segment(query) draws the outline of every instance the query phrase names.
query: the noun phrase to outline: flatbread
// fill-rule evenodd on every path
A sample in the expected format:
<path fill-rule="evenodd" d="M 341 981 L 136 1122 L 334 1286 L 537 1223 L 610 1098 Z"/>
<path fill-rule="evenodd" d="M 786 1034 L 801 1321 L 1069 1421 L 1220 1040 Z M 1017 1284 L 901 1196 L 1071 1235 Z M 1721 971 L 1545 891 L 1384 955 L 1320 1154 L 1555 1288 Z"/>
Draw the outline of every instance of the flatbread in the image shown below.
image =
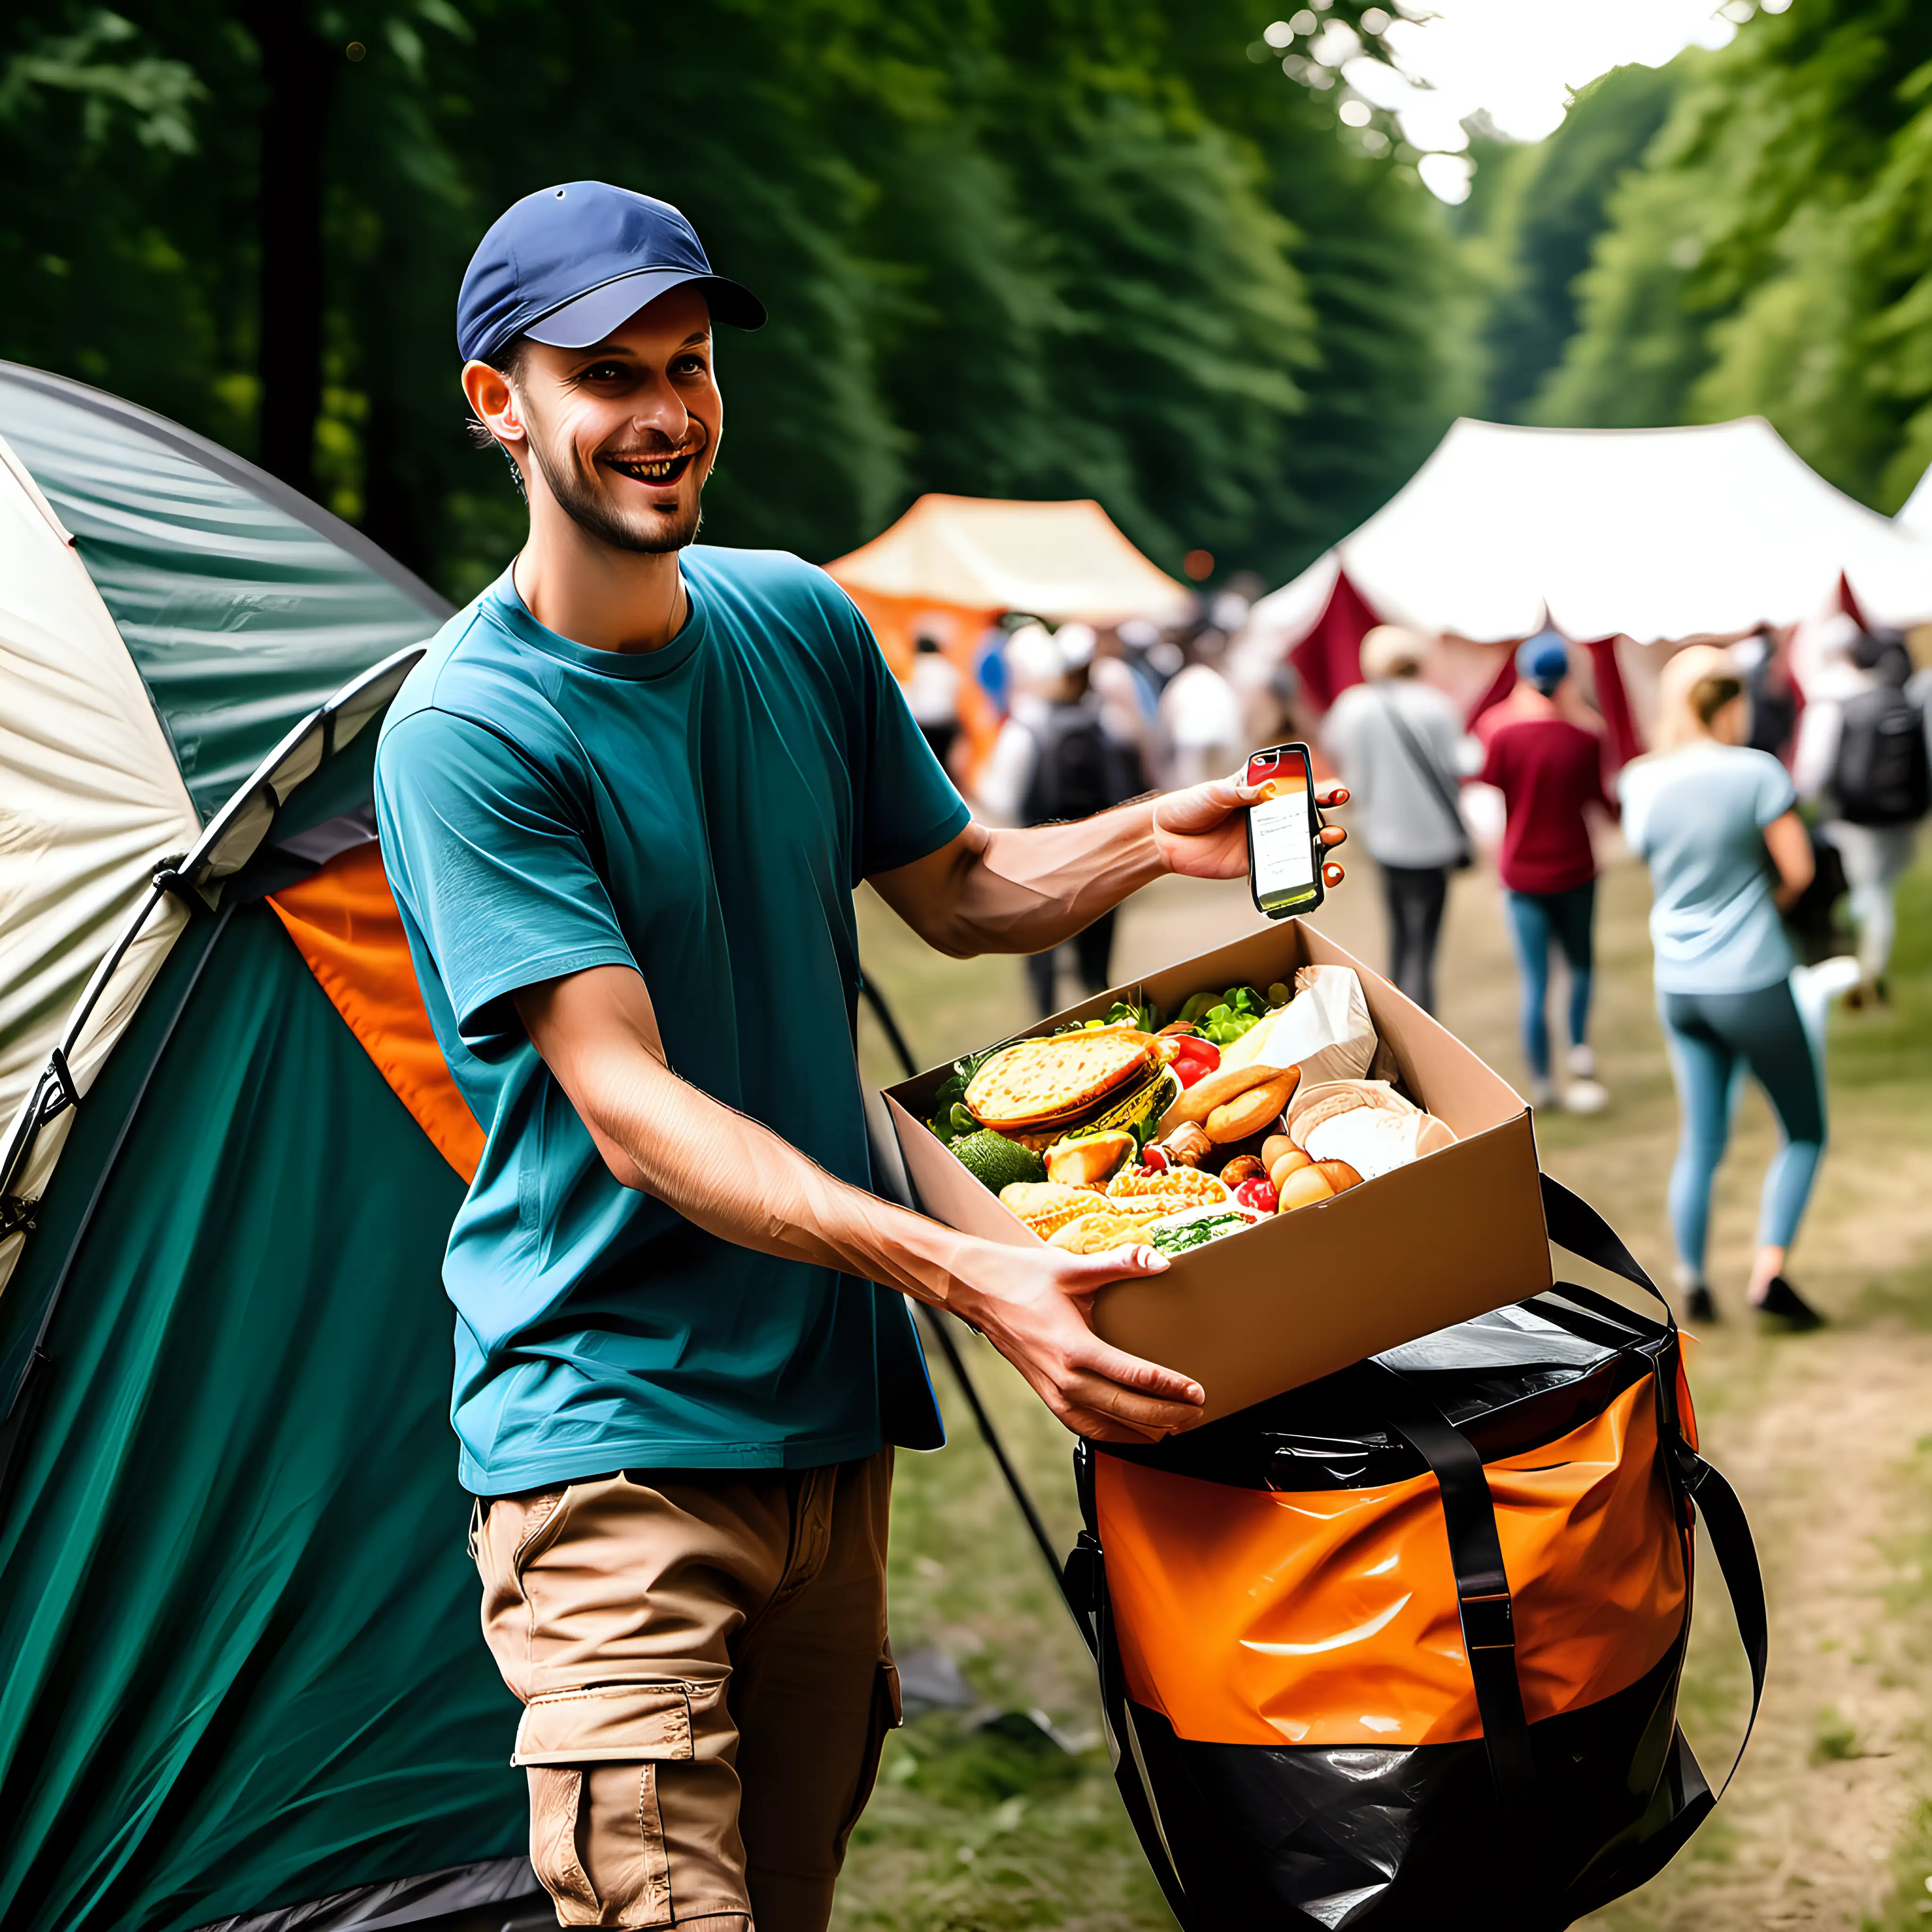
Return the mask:
<path fill-rule="evenodd" d="M 1154 1062 L 1154 1044 L 1146 1034 L 1122 1030 L 1084 1029 L 1076 1033 L 1018 1042 L 994 1054 L 981 1066 L 966 1089 L 963 1103 L 980 1124 L 1000 1130 L 1036 1126 L 1080 1114 L 1114 1090 L 1146 1073 Z"/>

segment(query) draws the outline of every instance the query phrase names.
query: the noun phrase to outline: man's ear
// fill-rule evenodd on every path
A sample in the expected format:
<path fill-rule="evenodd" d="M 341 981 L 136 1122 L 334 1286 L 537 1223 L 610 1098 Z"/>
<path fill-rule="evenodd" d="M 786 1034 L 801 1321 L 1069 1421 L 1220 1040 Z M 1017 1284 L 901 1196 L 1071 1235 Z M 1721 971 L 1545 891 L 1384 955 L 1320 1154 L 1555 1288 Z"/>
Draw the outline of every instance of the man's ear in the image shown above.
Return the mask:
<path fill-rule="evenodd" d="M 476 418 L 501 442 L 512 444 L 524 442 L 526 437 L 514 388 L 502 371 L 487 363 L 473 359 L 464 366 L 460 379 L 466 398 Z"/>

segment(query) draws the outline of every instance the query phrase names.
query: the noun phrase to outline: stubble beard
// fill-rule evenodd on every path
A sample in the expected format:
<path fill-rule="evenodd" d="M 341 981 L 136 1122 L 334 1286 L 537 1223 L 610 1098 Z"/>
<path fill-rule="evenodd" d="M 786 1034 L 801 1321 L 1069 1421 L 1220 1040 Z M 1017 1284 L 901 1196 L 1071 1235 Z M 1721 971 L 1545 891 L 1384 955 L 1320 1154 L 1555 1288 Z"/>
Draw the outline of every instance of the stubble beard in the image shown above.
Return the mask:
<path fill-rule="evenodd" d="M 601 490 L 571 470 L 553 465 L 541 440 L 532 434 L 526 443 L 553 497 L 574 522 L 590 536 L 611 547 L 634 554 L 653 554 L 674 552 L 692 544 L 702 525 L 702 489 L 710 475 L 706 469 L 688 507 L 681 506 L 674 515 L 653 510 L 643 512 L 644 521 L 634 520 L 618 510 Z M 709 438 L 698 454 L 700 458 L 709 452 Z"/>

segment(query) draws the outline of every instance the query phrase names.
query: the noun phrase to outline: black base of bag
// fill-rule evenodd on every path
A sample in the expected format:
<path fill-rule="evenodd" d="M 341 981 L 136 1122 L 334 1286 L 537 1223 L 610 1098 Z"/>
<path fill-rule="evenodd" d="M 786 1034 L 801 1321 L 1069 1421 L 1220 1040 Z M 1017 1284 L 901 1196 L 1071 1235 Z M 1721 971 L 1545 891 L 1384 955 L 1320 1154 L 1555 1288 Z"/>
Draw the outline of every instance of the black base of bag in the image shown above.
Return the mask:
<path fill-rule="evenodd" d="M 1192 1927 L 1348 1928 L 1348 1932 L 1562 1928 L 1596 1904 L 1594 1876 L 1609 1877 L 1708 1789 L 1674 1722 L 1681 1652 L 1628 1689 L 1588 1708 L 1529 1727 L 1540 1789 L 1541 1842 L 1523 1844 L 1498 1800 L 1480 1741 L 1394 1750 L 1210 1745 L 1180 1740 L 1160 1714 L 1126 1704 L 1126 1759 L 1147 1793 Z M 1602 1892 L 1606 1900 L 1630 1888 L 1614 1880 Z"/>
<path fill-rule="evenodd" d="M 1327 1932 L 1555 1932 L 1647 1881 L 1685 1844 L 1717 1802 L 1675 1719 L 1684 1636 L 1638 1681 L 1581 1708 L 1527 1723 L 1516 1677 L 1514 1621 L 1483 1461 L 1555 1438 L 1583 1410 L 1648 1379 L 1658 1424 L 1656 1479 L 1669 1488 L 1688 1574 L 1693 1505 L 1730 1594 L 1754 1678 L 1754 1720 L 1766 1666 L 1766 1606 L 1748 1526 L 1733 1492 L 1684 1439 L 1677 1412 L 1678 1338 L 1673 1320 L 1656 1324 L 1586 1289 L 1564 1285 L 1530 1306 L 1612 1352 L 1574 1378 L 1402 1372 L 1367 1364 L 1127 1460 L 1241 1487 L 1321 1487 L 1320 1463 L 1303 1460 L 1277 1484 L 1256 1470 L 1310 1442 L 1346 1453 L 1339 1417 L 1353 1412 L 1361 1459 L 1336 1454 L 1336 1486 L 1394 1480 L 1426 1468 L 1437 1478 L 1484 1735 L 1470 1742 L 1400 1747 L 1288 1746 L 1192 1742 L 1127 1693 L 1099 1532 L 1092 1448 L 1076 1456 L 1086 1530 L 1065 1569 L 1066 1596 L 1096 1657 L 1118 1782 L 1144 1849 L 1185 1932 L 1314 1928 Z M 1593 1209 L 1547 1180 L 1544 1200 L 1551 1240 L 1655 1293 L 1641 1269 Z"/>

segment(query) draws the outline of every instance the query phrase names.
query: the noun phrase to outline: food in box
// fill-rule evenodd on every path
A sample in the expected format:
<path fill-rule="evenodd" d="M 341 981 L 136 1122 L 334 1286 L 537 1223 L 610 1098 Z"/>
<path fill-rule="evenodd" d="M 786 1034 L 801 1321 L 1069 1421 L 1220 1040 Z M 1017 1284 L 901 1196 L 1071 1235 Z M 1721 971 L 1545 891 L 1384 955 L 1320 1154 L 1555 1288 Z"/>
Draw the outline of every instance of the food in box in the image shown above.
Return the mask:
<path fill-rule="evenodd" d="M 1080 1254 L 1144 1242 L 1174 1254 L 1238 1234 L 1258 1222 L 1378 1180 L 1455 1142 L 1455 1134 L 1386 1078 L 1370 1078 L 1380 1048 L 1358 976 L 1351 967 L 1313 963 L 1298 968 L 1293 982 L 1195 994 L 1166 1027 L 1148 1004 L 1118 1003 L 1104 1016 L 961 1060 L 937 1093 L 928 1127 L 976 1178 L 1040 1239 Z"/>

